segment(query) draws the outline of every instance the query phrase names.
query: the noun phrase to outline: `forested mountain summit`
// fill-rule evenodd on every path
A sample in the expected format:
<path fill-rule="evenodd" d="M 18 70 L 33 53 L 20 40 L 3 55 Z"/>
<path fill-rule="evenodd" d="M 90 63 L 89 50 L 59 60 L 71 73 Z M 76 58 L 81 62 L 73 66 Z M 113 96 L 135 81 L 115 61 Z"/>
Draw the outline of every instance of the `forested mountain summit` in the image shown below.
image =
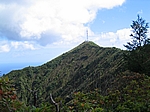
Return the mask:
<path fill-rule="evenodd" d="M 40 66 L 36 67 L 27 67 L 21 70 L 16 70 L 9 73 L 6 75 L 10 78 L 9 79 L 14 81 L 15 86 L 17 89 L 18 96 L 20 100 L 25 102 L 27 104 L 32 103 L 31 91 L 37 91 L 38 103 L 44 102 L 49 100 L 49 94 L 51 93 L 55 96 L 66 97 L 66 96 L 78 91 L 89 91 L 93 90 L 97 88 L 100 88 L 102 94 L 107 94 L 106 89 L 111 88 L 113 80 L 115 79 L 116 75 L 124 70 L 124 64 L 123 53 L 125 52 L 115 47 L 111 48 L 104 48 L 99 46 L 93 42 L 89 41 L 85 41 L 73 49 L 65 53 L 46 63 Z"/>
<path fill-rule="evenodd" d="M 133 112 L 150 112 L 150 48 L 150 39 L 147 35 L 149 26 L 138 14 L 138 18 L 131 26 L 133 30 L 132 34 L 130 36 L 134 39 L 123 46 L 128 49 L 125 51 L 114 47 L 110 48 L 105 48 L 101 47 L 90 41 L 86 41 L 82 43 L 73 49 L 40 66 L 36 67 L 27 67 L 21 70 L 16 70 L 9 73 L 0 78 L 0 98 L 1 102 L 0 106 L 3 111 L 17 110 L 16 112 L 28 111 L 45 112 L 61 112 L 84 112 L 82 111 L 91 112 Z"/>

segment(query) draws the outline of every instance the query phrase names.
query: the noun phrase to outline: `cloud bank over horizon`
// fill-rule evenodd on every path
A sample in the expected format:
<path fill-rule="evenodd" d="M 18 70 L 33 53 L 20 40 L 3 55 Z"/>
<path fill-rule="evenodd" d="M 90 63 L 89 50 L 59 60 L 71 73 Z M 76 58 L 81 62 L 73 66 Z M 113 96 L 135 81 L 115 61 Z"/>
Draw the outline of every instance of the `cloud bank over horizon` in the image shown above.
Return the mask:
<path fill-rule="evenodd" d="M 0 18 L 0 37 L 1 43 L 0 52 L 9 52 L 12 48 L 16 49 L 21 47 L 21 48 L 33 50 L 38 46 L 46 46 L 52 44 L 63 44 L 70 43 L 70 44 L 74 43 L 78 43 L 85 40 L 85 33 L 88 28 L 88 30 L 90 35 L 94 37 L 94 36 L 98 36 L 90 29 L 89 24 L 96 18 L 97 12 L 98 10 L 105 9 L 111 9 L 115 7 L 120 6 L 126 1 L 124 0 L 104 0 L 106 1 L 100 0 L 54 0 L 33 0 L 32 2 L 29 0 L 7 0 L 3 1 L 0 1 L 0 13 L 1 17 Z M 115 42 L 116 36 L 120 36 L 119 37 L 120 40 L 122 35 L 117 34 L 118 30 L 116 34 L 110 33 L 105 33 L 98 35 L 100 36 L 92 39 L 93 40 L 97 40 L 97 41 L 104 38 L 109 40 L 109 39 L 113 42 Z"/>

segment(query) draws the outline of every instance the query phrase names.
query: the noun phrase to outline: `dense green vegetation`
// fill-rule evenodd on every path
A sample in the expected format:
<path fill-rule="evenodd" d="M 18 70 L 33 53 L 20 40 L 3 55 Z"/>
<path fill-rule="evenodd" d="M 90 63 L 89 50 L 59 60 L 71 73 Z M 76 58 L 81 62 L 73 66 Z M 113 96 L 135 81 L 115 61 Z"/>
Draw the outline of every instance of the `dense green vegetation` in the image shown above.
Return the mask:
<path fill-rule="evenodd" d="M 35 67 L 28 67 L 21 70 L 19 70 L 13 71 L 6 75 L 12 80 L 14 80 L 14 83 L 16 87 L 19 99 L 29 105 L 33 104 L 33 95 L 31 91 L 36 91 L 37 89 L 37 105 L 45 101 L 49 101 L 49 94 L 51 93 L 56 97 L 63 97 L 63 98 L 71 94 L 72 93 L 79 91 L 88 91 L 93 90 L 96 88 L 101 88 L 102 94 L 106 94 L 106 89 L 112 84 L 110 84 L 114 79 L 116 74 L 117 74 L 123 70 L 123 51 L 119 49 L 115 48 L 104 48 L 100 47 L 92 42 L 83 42 L 83 43 L 72 50 L 66 53 L 65 53 L 51 61 L 41 66 Z"/>
<path fill-rule="evenodd" d="M 150 112 L 150 71 L 150 63 L 149 59 L 150 55 L 149 51 L 150 47 L 150 39 L 146 36 L 148 25 L 143 19 L 138 16 L 137 21 L 133 21 L 133 23 L 131 26 L 133 30 L 133 34 L 130 36 L 133 37 L 133 41 L 129 42 L 124 46 L 128 49 L 125 51 L 121 50 L 114 47 L 112 48 L 105 48 L 101 47 L 90 41 L 85 41 L 75 48 L 46 63 L 43 65 L 36 67 L 27 67 L 21 70 L 16 70 L 9 73 L 0 78 L 0 107 L 1 111 L 10 112 L 10 111 L 19 112 L 79 112 Z"/>
<path fill-rule="evenodd" d="M 89 92 L 82 92 L 78 91 L 71 94 L 71 99 L 70 99 L 66 102 L 64 99 L 60 98 L 55 98 L 55 101 L 59 104 L 60 108 L 60 112 L 149 112 L 150 110 L 150 78 L 146 75 L 133 72 L 126 71 L 121 74 L 117 76 L 115 80 L 112 83 L 112 85 L 115 85 L 115 88 L 108 88 L 107 91 L 107 95 L 101 95 L 101 92 L 99 88 Z M 10 112 L 11 109 L 11 111 L 20 112 L 53 112 L 56 110 L 54 106 L 50 103 L 42 102 L 38 107 L 32 106 L 28 106 L 18 100 L 16 94 L 14 93 L 15 89 L 11 88 L 14 86 L 10 86 L 12 82 L 9 81 L 7 77 L 5 78 L 1 78 L 0 83 L 0 89 L 1 89 L 0 93 L 1 97 L 0 101 L 0 107 L 1 111 Z"/>
<path fill-rule="evenodd" d="M 132 73 L 125 71 L 123 75 L 116 79 L 115 82 L 117 84 L 122 84 L 118 86 L 115 86 L 119 88 L 113 88 L 112 90 L 108 89 L 108 95 L 104 96 L 101 95 L 99 89 L 97 89 L 88 93 L 84 93 L 78 92 L 79 93 L 74 93 L 74 98 L 69 108 L 71 110 L 80 110 L 81 112 L 85 111 L 102 112 L 140 112 L 146 112 L 150 111 L 150 89 L 149 91 L 150 83 L 150 78 L 146 77 L 148 76 L 138 74 L 136 73 Z"/>
<path fill-rule="evenodd" d="M 64 112 L 67 111 L 77 111 L 81 112 L 85 111 L 92 112 L 98 112 L 113 111 L 117 112 L 124 111 L 128 111 L 135 112 L 143 110 L 144 111 L 149 111 L 150 101 L 149 102 L 150 96 L 150 78 L 146 75 L 128 71 L 124 59 L 124 55 L 128 51 L 123 51 L 119 49 L 115 48 L 104 48 L 100 47 L 92 42 L 84 42 L 78 46 L 70 51 L 43 65 L 36 67 L 29 67 L 19 70 L 13 71 L 6 75 L 12 80 L 17 92 L 18 99 L 23 102 L 24 102 L 24 106 L 20 107 L 22 110 L 33 111 L 38 111 L 51 112 L 55 111 L 55 106 L 50 99 L 50 92 L 56 101 L 60 106 L 60 111 Z M 36 105 L 34 102 L 37 94 Z M 146 47 L 149 49 L 149 46 Z"/>
<path fill-rule="evenodd" d="M 150 39 L 147 35 L 149 26 L 148 25 L 144 19 L 138 15 L 138 16 L 137 20 L 132 22 L 131 27 L 133 32 L 130 36 L 132 37 L 132 41 L 131 42 L 127 42 L 127 45 L 123 45 L 128 49 L 126 50 L 130 51 L 126 54 L 125 58 L 126 56 L 125 60 L 127 61 L 127 66 L 129 70 L 140 73 L 144 73 L 148 75 L 149 75 L 149 65 L 150 67 L 149 58 L 149 51 Z"/>

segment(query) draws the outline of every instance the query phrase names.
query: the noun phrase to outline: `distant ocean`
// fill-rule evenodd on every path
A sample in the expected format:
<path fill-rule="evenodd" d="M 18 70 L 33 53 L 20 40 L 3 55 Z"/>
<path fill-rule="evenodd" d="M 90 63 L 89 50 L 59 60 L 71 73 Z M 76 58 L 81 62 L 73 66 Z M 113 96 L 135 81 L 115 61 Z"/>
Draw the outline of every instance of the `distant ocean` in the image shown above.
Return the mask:
<path fill-rule="evenodd" d="M 35 62 L 37 63 L 1 63 L 0 66 L 0 76 L 3 76 L 1 75 L 6 74 L 12 71 L 13 70 L 18 70 L 22 69 L 26 67 L 33 66 L 39 66 L 43 64 L 39 62 Z"/>

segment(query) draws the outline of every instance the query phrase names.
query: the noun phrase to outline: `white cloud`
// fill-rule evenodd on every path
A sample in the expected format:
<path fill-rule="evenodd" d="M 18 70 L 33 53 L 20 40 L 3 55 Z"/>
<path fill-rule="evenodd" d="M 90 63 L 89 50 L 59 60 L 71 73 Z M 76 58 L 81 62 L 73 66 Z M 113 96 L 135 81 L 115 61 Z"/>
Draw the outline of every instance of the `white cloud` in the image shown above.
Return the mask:
<path fill-rule="evenodd" d="M 127 28 L 119 30 L 115 33 L 118 35 L 119 39 L 119 40 L 126 41 L 130 41 L 131 39 L 131 37 L 129 36 L 132 32 L 132 29 L 130 28 Z"/>
<path fill-rule="evenodd" d="M 136 13 L 138 14 L 143 14 L 143 10 L 141 10 Z"/>
<path fill-rule="evenodd" d="M 103 8 L 111 9 L 111 8 L 122 5 L 125 1 L 126 0 L 71 0 L 33 0 L 32 2 L 28 0 L 25 2 L 24 0 L 10 1 L 12 0 L 7 0 L 4 2 L 0 1 L 0 13 L 1 17 L 0 28 L 1 36 L 5 37 L 12 40 L 34 41 L 39 42 L 39 44 L 44 45 L 49 44 L 60 41 L 77 42 L 81 40 L 85 36 L 84 32 L 85 32 L 87 28 L 84 24 L 87 24 L 94 20 L 96 16 L 97 11 Z M 48 42 L 44 40 L 46 39 L 43 35 L 49 36 Z M 56 39 L 52 39 L 56 37 L 58 38 Z"/>
<path fill-rule="evenodd" d="M 129 35 L 132 33 L 130 28 L 126 28 L 118 30 L 116 32 L 112 32 L 102 33 L 98 35 L 95 35 L 95 38 L 92 40 L 97 43 L 101 46 L 105 47 L 109 47 L 113 46 L 115 47 L 124 49 L 123 45 L 130 41 L 131 41 L 131 37 Z"/>
<path fill-rule="evenodd" d="M 10 47 L 6 44 L 1 46 L 0 47 L 0 52 L 9 52 L 10 51 Z"/>
<path fill-rule="evenodd" d="M 31 42 L 25 41 L 11 41 L 1 40 L 0 45 L 1 45 L 0 48 L 0 53 L 5 52 L 9 52 L 10 50 L 15 51 L 32 50 L 35 50 L 39 48 L 34 46 L 36 46 L 36 44 Z"/>
<path fill-rule="evenodd" d="M 18 49 L 21 50 L 27 49 L 34 50 L 36 49 L 32 44 L 26 41 L 24 42 L 11 42 L 11 44 L 10 44 L 12 48 Z"/>

